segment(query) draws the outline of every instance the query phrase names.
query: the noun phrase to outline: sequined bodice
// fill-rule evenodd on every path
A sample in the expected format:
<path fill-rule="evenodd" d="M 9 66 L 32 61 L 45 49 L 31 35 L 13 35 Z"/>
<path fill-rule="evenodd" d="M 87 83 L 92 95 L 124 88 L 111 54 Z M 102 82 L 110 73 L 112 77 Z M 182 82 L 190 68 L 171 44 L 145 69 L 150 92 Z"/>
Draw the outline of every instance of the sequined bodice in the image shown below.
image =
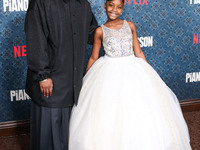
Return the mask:
<path fill-rule="evenodd" d="M 118 30 L 111 29 L 103 25 L 102 24 L 103 34 L 103 44 L 106 55 L 113 57 L 118 57 L 129 56 L 135 53 L 133 52 L 132 39 L 132 33 L 130 28 L 128 22 L 124 20 L 124 23 L 122 28 Z"/>

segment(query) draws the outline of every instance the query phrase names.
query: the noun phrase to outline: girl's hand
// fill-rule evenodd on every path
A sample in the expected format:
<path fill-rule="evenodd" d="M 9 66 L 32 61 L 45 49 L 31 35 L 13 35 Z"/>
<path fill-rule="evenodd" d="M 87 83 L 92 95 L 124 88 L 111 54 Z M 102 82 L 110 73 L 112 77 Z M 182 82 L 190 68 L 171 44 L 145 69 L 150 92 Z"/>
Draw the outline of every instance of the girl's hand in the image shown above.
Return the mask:
<path fill-rule="evenodd" d="M 51 78 L 49 78 L 43 81 L 40 81 L 39 85 L 40 84 L 41 93 L 48 98 L 50 96 L 52 96 L 53 86 L 53 82 Z"/>

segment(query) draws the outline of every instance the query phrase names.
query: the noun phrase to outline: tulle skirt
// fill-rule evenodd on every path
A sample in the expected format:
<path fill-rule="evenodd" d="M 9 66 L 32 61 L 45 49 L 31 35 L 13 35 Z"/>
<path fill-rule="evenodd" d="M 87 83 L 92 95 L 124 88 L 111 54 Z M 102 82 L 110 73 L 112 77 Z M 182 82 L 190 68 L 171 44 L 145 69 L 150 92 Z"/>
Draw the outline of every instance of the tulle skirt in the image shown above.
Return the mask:
<path fill-rule="evenodd" d="M 113 58 L 105 55 L 96 61 L 85 76 L 84 75 L 83 84 L 79 98 L 78 105 L 73 107 L 70 124 L 69 150 L 190 150 L 188 129 L 184 119 L 182 113 L 179 103 L 175 95 L 162 80 L 154 69 L 147 63 L 143 59 L 135 57 L 134 55 L 125 57 Z"/>

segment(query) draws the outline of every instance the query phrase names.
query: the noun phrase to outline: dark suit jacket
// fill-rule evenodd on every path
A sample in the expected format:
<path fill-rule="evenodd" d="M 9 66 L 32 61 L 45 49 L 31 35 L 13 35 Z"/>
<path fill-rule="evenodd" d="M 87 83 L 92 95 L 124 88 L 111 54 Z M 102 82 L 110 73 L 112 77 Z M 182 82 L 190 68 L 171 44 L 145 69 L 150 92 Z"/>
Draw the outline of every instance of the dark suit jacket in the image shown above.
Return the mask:
<path fill-rule="evenodd" d="M 79 93 L 82 85 L 82 81 L 85 56 L 85 51 L 88 40 L 91 44 L 93 32 L 97 27 L 97 23 L 91 10 L 90 5 L 87 0 L 32 0 L 29 5 L 29 8 L 27 12 L 25 24 L 26 39 L 27 45 L 27 60 L 28 66 L 26 87 L 26 91 L 33 101 L 40 105 L 47 107 L 66 107 L 71 106 L 75 103 L 77 104 Z M 51 97 L 47 98 L 42 95 L 39 86 L 39 82 L 50 77 L 53 81 L 53 93 Z"/>

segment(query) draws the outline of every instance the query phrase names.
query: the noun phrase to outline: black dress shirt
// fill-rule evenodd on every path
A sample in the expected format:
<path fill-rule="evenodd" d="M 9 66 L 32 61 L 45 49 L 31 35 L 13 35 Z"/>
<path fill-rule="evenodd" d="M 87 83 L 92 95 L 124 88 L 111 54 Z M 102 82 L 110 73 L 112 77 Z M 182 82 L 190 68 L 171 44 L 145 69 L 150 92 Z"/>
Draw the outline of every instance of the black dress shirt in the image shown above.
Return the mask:
<path fill-rule="evenodd" d="M 26 86 L 26 91 L 32 99 L 35 102 L 39 105 L 47 107 L 65 107 L 72 106 L 75 101 L 76 105 L 82 84 L 82 80 L 84 68 L 85 52 L 86 46 L 88 42 L 91 44 L 93 39 L 93 32 L 97 27 L 97 23 L 91 10 L 90 5 L 87 0 L 32 0 L 29 5 L 29 8 L 27 12 L 25 23 L 25 27 L 27 47 L 27 60 L 28 66 Z M 44 97 L 40 90 L 39 82 L 50 77 L 53 81 L 53 92 L 52 96 L 48 98 Z"/>

